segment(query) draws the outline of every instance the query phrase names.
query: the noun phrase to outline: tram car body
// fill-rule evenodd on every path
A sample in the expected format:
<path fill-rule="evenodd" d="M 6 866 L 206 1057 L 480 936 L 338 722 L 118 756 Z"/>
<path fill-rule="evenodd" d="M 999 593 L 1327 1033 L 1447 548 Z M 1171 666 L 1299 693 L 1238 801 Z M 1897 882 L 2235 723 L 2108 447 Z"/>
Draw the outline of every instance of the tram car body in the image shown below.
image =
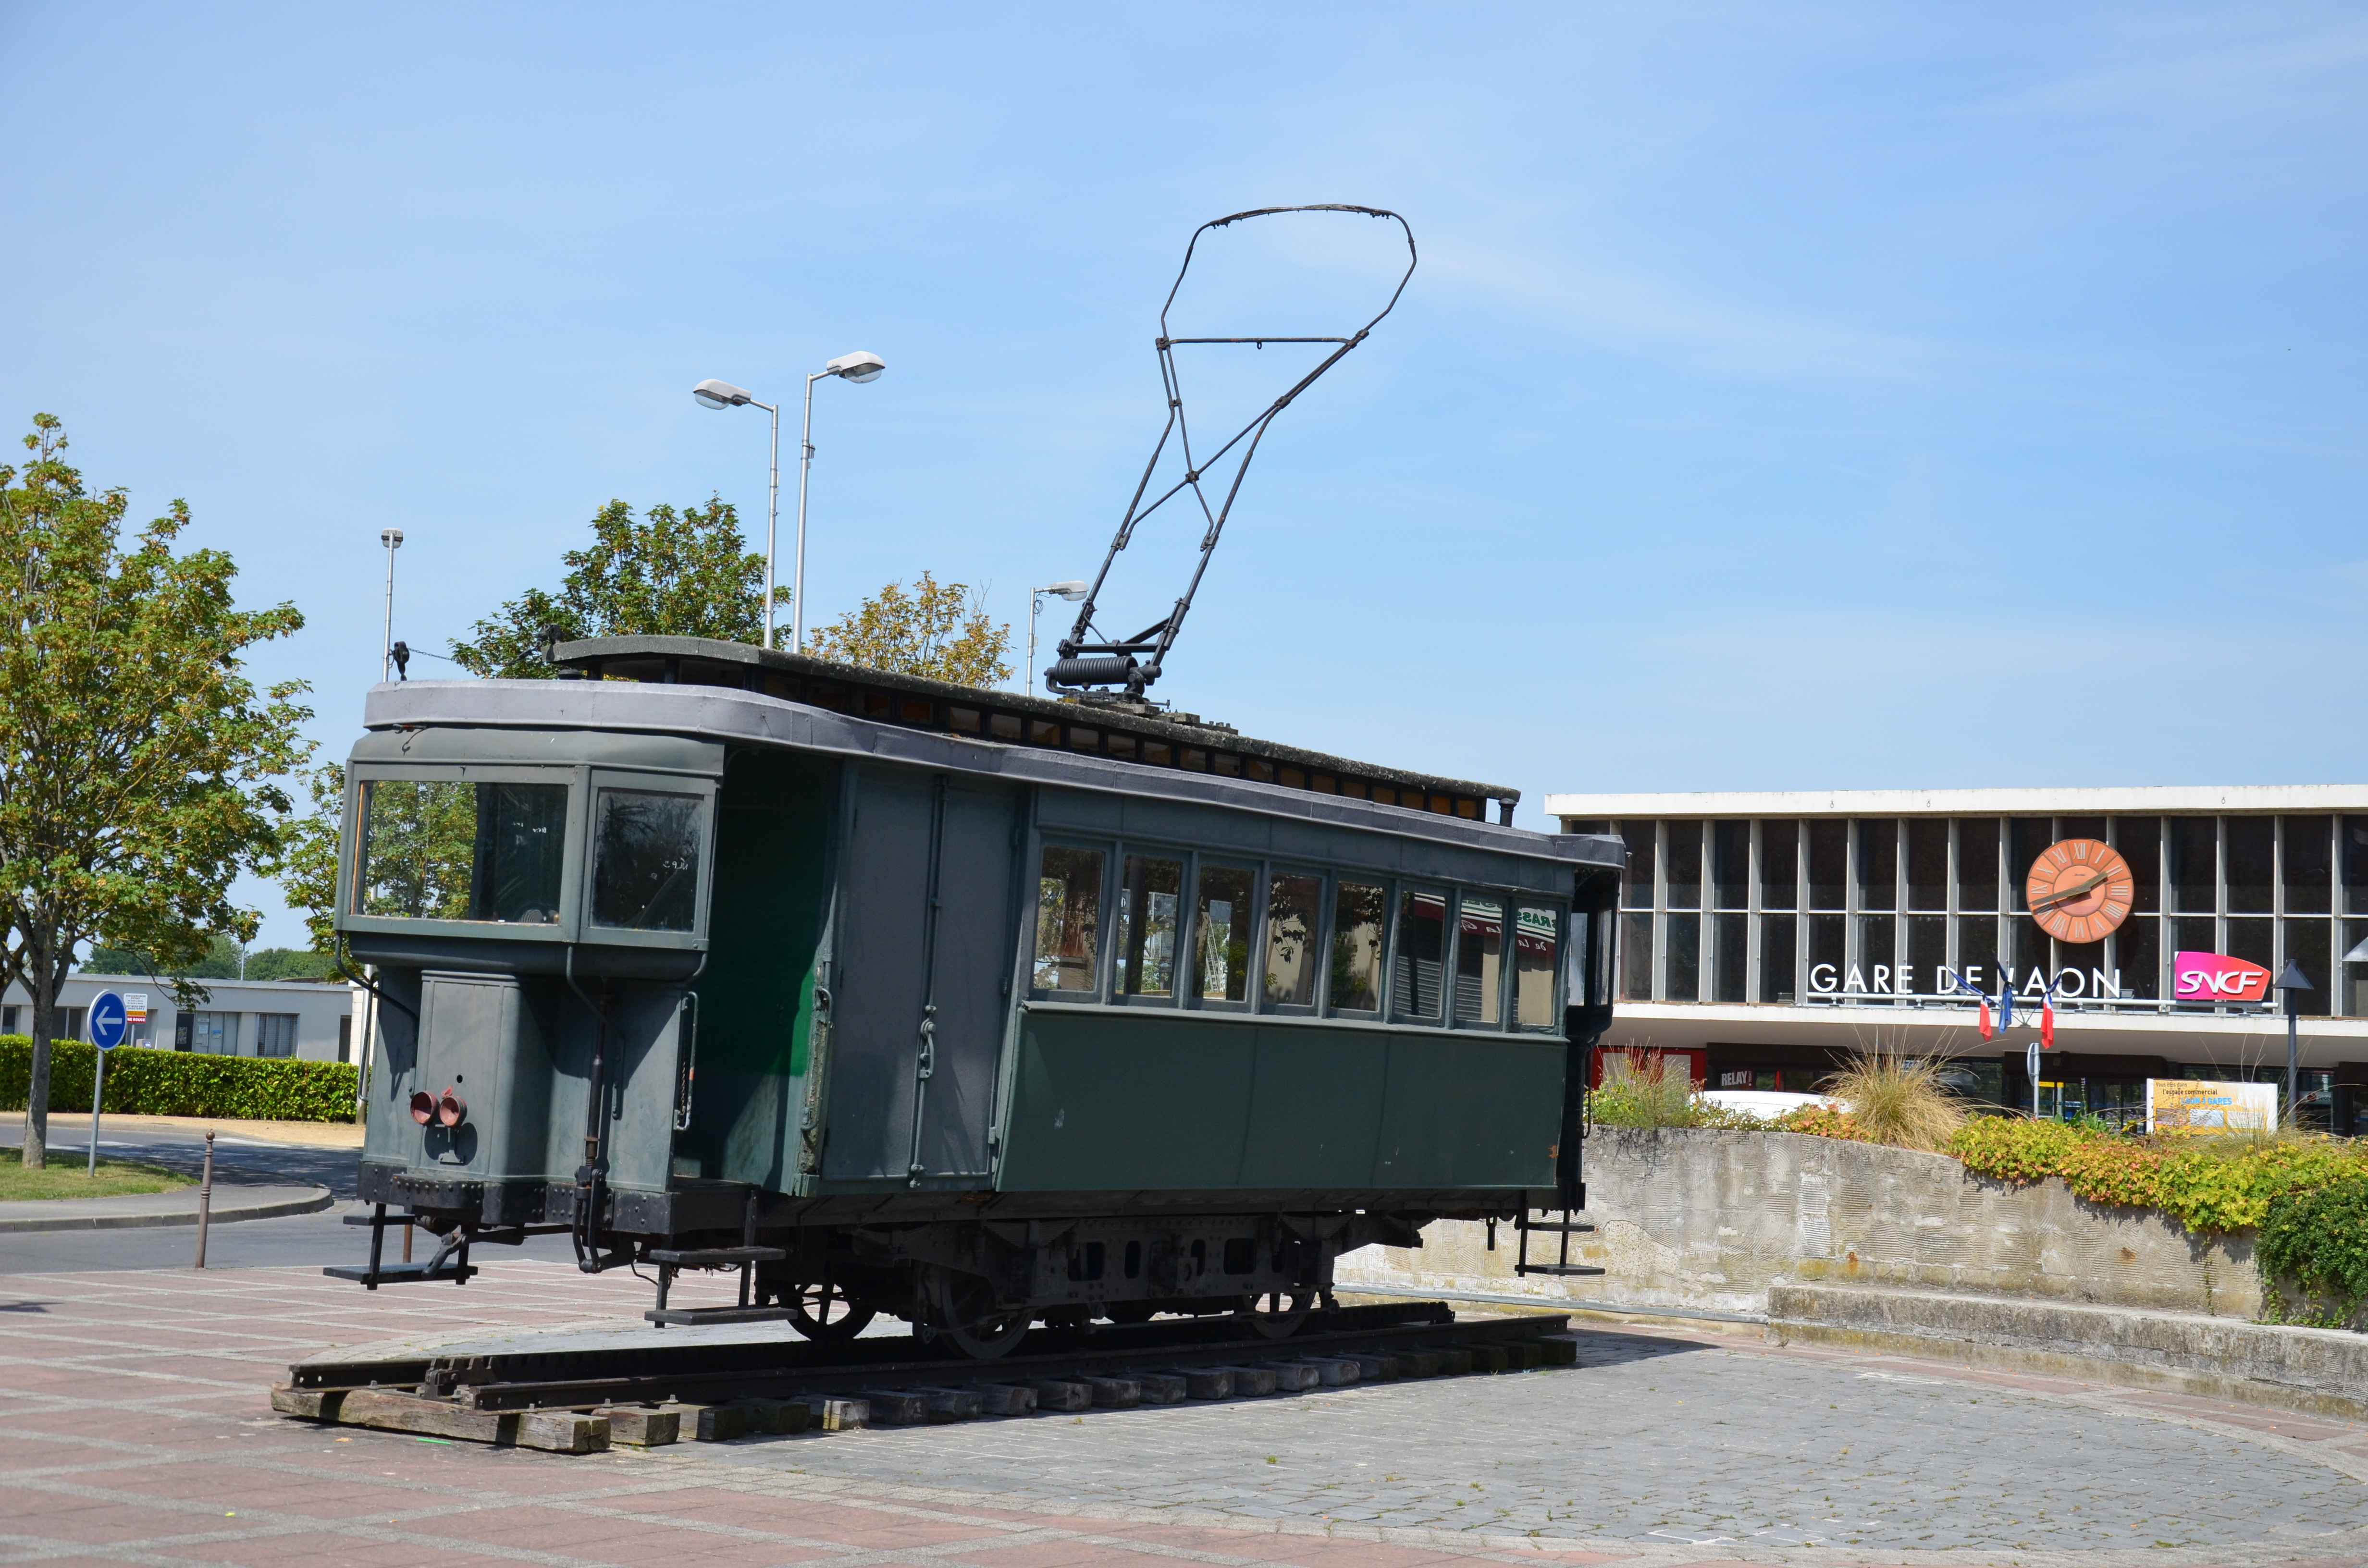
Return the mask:
<path fill-rule="evenodd" d="M 392 683 L 373 688 L 349 763 L 338 929 L 378 988 L 359 1191 L 450 1238 L 492 1242 L 565 1227 L 583 1267 L 745 1265 L 748 1315 L 787 1315 L 811 1335 L 847 1334 L 883 1312 L 993 1356 L 1034 1323 L 1237 1312 L 1280 1333 L 1327 1295 L 1336 1257 L 1365 1244 L 1413 1245 L 1432 1218 L 1510 1216 L 1577 1199 L 1579 1056 L 1605 1026 L 1617 841 L 1527 832 L 1486 821 L 1485 787 L 1395 775 L 1160 719 L 848 669 L 797 656 L 696 640 L 628 639 L 562 646 L 571 679 Z"/>

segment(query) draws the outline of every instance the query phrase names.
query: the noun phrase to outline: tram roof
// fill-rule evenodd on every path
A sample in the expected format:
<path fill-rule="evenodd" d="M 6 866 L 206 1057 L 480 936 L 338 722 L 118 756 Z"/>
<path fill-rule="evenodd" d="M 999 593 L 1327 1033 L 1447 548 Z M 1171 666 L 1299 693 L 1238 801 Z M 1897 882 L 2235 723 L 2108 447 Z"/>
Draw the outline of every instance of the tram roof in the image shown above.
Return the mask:
<path fill-rule="evenodd" d="M 943 730 L 927 730 L 837 713 L 757 691 L 694 686 L 691 689 L 659 689 L 647 683 L 569 680 L 455 680 L 387 683 L 370 688 L 363 721 L 370 731 L 453 729 L 579 730 L 679 736 L 729 745 L 771 745 L 994 776 L 1018 781 L 1135 796 L 1155 796 L 1523 856 L 1618 869 L 1625 857 L 1617 838 L 1590 835 L 1554 835 L 1271 783 L 1143 765 L 1063 750 L 996 743 Z"/>
<path fill-rule="evenodd" d="M 752 690 L 837 712 L 912 728 L 963 734 L 990 743 L 1110 756 L 1130 766 L 1190 769 L 1371 800 L 1376 789 L 1395 797 L 1420 794 L 1419 810 L 1486 822 L 1490 801 L 1498 803 L 1498 822 L 1508 824 L 1521 794 L 1518 789 L 1360 762 L 1240 735 L 1228 726 L 1202 723 L 1193 715 L 1147 715 L 1118 708 L 970 687 L 718 640 L 658 636 L 632 636 L 559 642 L 554 661 L 568 676 Z M 1133 755 L 1117 757 L 1117 744 L 1125 742 Z M 1090 746 L 1077 743 L 1080 730 L 1091 738 Z"/>

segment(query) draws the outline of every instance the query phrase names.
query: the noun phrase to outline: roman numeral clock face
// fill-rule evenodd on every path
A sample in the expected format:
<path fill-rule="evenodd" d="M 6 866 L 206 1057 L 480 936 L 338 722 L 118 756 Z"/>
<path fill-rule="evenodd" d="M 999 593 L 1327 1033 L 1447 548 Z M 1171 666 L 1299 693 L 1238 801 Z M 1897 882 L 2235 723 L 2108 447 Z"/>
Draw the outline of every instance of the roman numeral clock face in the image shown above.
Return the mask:
<path fill-rule="evenodd" d="M 2097 840 L 2082 838 L 2062 841 L 2043 851 L 2032 865 L 2026 884 L 2027 903 L 2035 922 L 2052 937 L 2071 943 L 2097 942 L 2116 930 L 2131 911 L 2135 876 L 2125 860 L 2113 848 Z"/>

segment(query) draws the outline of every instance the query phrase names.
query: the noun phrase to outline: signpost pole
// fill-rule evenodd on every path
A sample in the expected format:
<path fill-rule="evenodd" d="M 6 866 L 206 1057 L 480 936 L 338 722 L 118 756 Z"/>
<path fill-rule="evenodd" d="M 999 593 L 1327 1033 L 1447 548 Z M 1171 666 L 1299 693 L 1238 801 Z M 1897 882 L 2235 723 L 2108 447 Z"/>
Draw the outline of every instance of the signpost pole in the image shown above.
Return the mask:
<path fill-rule="evenodd" d="M 96 1052 L 92 1118 L 86 1176 L 95 1179 L 100 1129 L 100 1122 L 105 1066 L 108 1052 L 102 1049 Z"/>
<path fill-rule="evenodd" d="M 2289 1049 L 2285 1085 L 2284 1119 L 2289 1124 L 2298 1124 L 2298 1019 L 2301 993 L 2315 989 L 2294 960 L 2290 958 L 2283 972 L 2276 983 L 2276 989 L 2283 990 Z"/>
<path fill-rule="evenodd" d="M 123 997 L 110 991 L 94 996 L 86 1016 L 90 1040 L 96 1050 L 91 1130 L 87 1175 L 95 1179 L 101 1119 L 105 1063 L 108 1051 L 124 1039 L 130 1017 Z"/>

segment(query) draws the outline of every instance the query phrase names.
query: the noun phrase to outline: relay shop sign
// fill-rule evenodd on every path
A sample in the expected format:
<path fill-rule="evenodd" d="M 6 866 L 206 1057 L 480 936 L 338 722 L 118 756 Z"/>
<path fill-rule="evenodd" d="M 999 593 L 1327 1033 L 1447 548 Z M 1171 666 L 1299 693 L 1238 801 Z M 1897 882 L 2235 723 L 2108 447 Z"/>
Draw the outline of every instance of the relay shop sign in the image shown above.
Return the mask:
<path fill-rule="evenodd" d="M 2181 1001 L 2258 1002 L 2264 1000 L 2272 978 L 2271 971 L 2254 963 L 2220 954 L 2183 951 L 2175 954 L 2175 998 Z"/>

